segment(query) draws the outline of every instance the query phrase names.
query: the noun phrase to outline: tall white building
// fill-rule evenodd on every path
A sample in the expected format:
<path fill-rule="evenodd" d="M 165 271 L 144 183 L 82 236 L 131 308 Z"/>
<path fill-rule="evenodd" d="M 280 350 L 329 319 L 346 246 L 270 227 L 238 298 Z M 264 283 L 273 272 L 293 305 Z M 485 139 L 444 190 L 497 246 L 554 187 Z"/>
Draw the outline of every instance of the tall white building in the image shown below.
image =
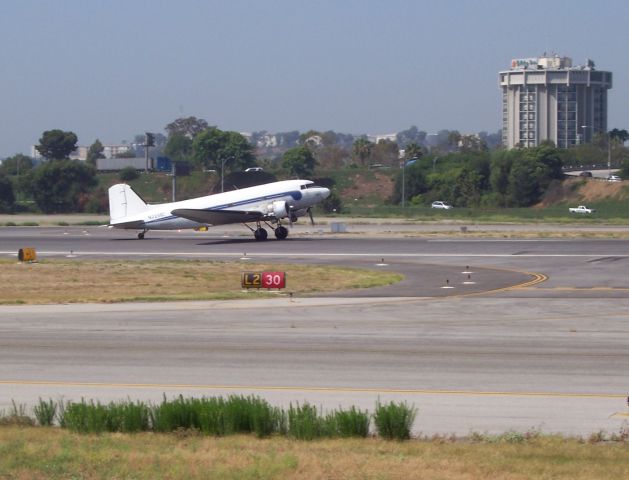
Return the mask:
<path fill-rule="evenodd" d="M 510 70 L 499 72 L 501 89 L 503 97 L 502 142 L 508 149 L 517 146 L 530 147 L 539 145 L 543 140 L 551 140 L 561 149 L 582 143 L 591 141 L 593 134 L 607 132 L 608 97 L 606 91 L 612 87 L 612 72 L 595 70 L 593 61 L 588 60 L 584 66 L 573 66 L 571 58 L 555 55 L 536 58 L 513 59 Z"/>

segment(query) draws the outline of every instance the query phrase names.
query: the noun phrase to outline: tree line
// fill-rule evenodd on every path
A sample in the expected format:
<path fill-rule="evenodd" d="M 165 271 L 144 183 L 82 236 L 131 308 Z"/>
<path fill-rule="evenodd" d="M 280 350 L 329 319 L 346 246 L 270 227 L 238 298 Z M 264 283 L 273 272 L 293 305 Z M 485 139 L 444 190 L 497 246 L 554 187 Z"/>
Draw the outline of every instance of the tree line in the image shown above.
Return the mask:
<path fill-rule="evenodd" d="M 588 159 L 591 163 L 581 164 L 584 149 L 589 152 L 592 147 L 583 145 L 582 148 L 558 149 L 550 142 L 545 142 L 537 147 L 529 148 L 501 149 L 490 151 L 482 149 L 465 149 L 443 155 L 417 153 L 407 159 L 405 169 L 397 175 L 392 203 L 401 204 L 403 192 L 406 200 L 412 204 L 425 205 L 435 200 L 442 200 L 461 207 L 481 206 L 490 207 L 527 207 L 538 203 L 550 185 L 563 179 L 565 168 L 573 166 L 586 169 L 596 163 L 600 165 L 605 151 L 599 149 L 597 156 Z M 614 147 L 613 165 L 622 166 L 621 172 L 625 178 L 629 178 L 629 153 L 619 140 Z"/>
<path fill-rule="evenodd" d="M 323 170 L 361 168 L 375 165 L 400 169 L 391 203 L 401 204 L 403 178 L 405 200 L 417 204 L 424 204 L 436 199 L 448 201 L 458 206 L 488 206 L 509 207 L 528 206 L 537 202 L 552 182 L 563 178 L 562 168 L 599 163 L 609 157 L 614 165 L 623 166 L 622 175 L 629 179 L 629 156 L 623 142 L 629 138 L 627 131 L 614 129 L 606 136 L 596 136 L 591 143 L 568 149 L 557 149 L 549 141 L 538 147 L 507 150 L 489 147 L 495 140 L 488 134 L 462 135 L 455 131 L 442 131 L 437 134 L 438 140 L 429 148 L 425 133 L 414 127 L 397 134 L 397 142 L 389 139 L 373 143 L 365 136 L 353 137 L 329 131 L 323 132 L 311 130 L 296 137 L 297 146 L 284 149 L 279 158 L 259 158 L 253 144 L 238 132 L 224 131 L 195 116 L 176 119 L 165 127 L 167 134 L 159 143 L 163 153 L 176 162 L 179 175 L 194 170 L 223 170 L 226 175 L 255 166 L 265 166 L 287 178 L 310 178 Z M 70 155 L 77 147 L 77 137 L 73 132 L 50 130 L 43 133 L 36 148 L 46 160 L 38 165 L 29 157 L 19 154 L 4 160 L 0 168 L 0 211 L 10 212 L 15 209 L 17 197 L 32 199 L 39 210 L 46 213 L 81 212 L 101 212 L 107 209 L 107 195 L 103 186 L 98 186 L 95 167 L 97 159 L 103 157 L 103 144 L 97 139 L 89 148 L 86 162 L 70 160 Z M 330 209 L 340 206 L 337 194 L 330 197 Z M 132 180 L 131 172 L 122 172 L 121 181 Z M 136 141 L 144 141 L 139 135 Z"/>

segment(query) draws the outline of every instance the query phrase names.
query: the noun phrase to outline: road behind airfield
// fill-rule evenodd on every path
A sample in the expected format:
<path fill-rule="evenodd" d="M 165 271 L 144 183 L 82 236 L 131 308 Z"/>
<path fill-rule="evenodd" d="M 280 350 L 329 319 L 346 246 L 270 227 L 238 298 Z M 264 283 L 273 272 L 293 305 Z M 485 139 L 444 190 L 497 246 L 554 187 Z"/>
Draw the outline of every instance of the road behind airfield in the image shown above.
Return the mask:
<path fill-rule="evenodd" d="M 152 304 L 28 306 L 0 306 L 0 409 L 9 407 L 11 399 L 33 405 L 39 397 L 160 400 L 163 395 L 227 395 L 233 393 L 256 394 L 282 405 L 305 400 L 327 408 L 352 405 L 372 409 L 377 399 L 412 402 L 419 410 L 415 432 L 467 435 L 470 431 L 493 432 L 539 428 L 546 432 L 587 435 L 600 429 L 615 433 L 627 419 L 629 320 L 629 245 L 623 240 L 518 240 L 439 237 L 431 239 L 401 235 L 332 235 L 306 230 L 286 242 L 257 243 L 226 231 L 206 234 L 150 232 L 147 241 L 135 241 L 132 233 L 96 228 L 5 229 L 0 229 L 0 255 L 10 256 L 21 246 L 36 246 L 41 258 L 76 256 L 70 258 L 200 258 L 243 261 L 241 257 L 272 262 L 332 263 L 402 271 L 411 278 L 405 284 L 370 293 L 338 292 L 336 297 Z"/>

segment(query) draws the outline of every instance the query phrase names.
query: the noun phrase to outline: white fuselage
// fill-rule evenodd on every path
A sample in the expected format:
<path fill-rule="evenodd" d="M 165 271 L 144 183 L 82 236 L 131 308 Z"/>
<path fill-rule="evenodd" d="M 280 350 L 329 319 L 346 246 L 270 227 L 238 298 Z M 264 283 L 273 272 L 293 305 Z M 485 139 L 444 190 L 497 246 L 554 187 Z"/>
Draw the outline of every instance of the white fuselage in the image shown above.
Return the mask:
<path fill-rule="evenodd" d="M 111 220 L 110 225 L 117 228 L 141 228 L 149 230 L 165 230 L 195 228 L 214 225 L 219 223 L 202 223 L 174 215 L 173 210 L 184 209 L 244 212 L 259 212 L 269 219 L 273 220 L 272 209 L 274 202 L 287 202 L 293 211 L 303 210 L 320 202 L 328 196 L 330 191 L 326 188 L 314 186 L 311 181 L 303 180 L 287 180 L 197 198 L 181 201 L 147 206 L 146 211 Z"/>

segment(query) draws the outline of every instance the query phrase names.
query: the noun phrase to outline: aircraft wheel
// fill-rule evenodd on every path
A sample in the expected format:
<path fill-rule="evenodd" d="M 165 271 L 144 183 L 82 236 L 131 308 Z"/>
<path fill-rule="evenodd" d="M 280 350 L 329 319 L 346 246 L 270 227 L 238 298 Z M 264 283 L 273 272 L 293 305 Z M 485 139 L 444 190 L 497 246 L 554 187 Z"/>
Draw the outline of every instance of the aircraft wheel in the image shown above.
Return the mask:
<path fill-rule="evenodd" d="M 275 229 L 275 235 L 278 240 L 283 240 L 287 238 L 288 234 L 288 229 L 283 226 L 280 226 Z"/>
<path fill-rule="evenodd" d="M 254 236 L 257 242 L 258 241 L 264 241 L 267 239 L 268 235 L 267 231 L 263 228 L 260 227 L 254 231 Z"/>
<path fill-rule="evenodd" d="M 143 238 L 144 240 L 145 232 L 141 232 L 139 233 L 138 234 L 138 239 L 142 240 Z"/>

